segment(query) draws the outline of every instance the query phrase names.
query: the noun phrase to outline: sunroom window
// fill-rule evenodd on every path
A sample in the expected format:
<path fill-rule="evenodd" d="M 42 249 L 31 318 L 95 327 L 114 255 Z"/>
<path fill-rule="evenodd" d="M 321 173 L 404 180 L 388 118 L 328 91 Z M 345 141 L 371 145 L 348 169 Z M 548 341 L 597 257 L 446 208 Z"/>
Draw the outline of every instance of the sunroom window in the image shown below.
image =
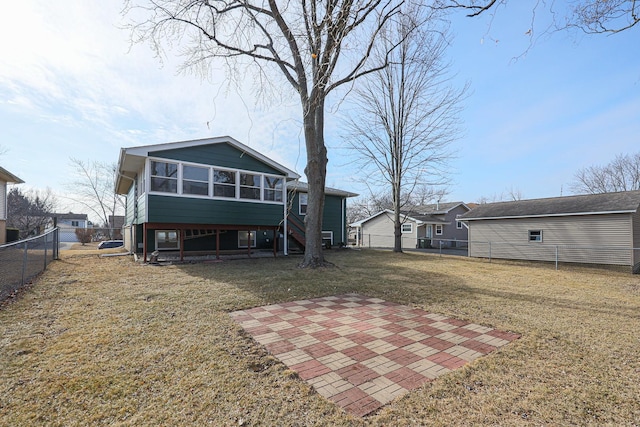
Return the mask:
<path fill-rule="evenodd" d="M 182 182 L 183 188 L 183 194 L 202 195 L 209 195 L 209 168 L 183 165 L 183 178 Z"/>
<path fill-rule="evenodd" d="M 220 197 L 235 198 L 236 192 L 236 173 L 233 171 L 222 170 L 214 169 L 213 173 L 214 189 L 213 195 L 216 197 Z"/>
<path fill-rule="evenodd" d="M 282 202 L 283 185 L 284 181 L 282 178 L 270 176 L 264 176 L 264 181 L 265 185 L 264 192 L 264 200 Z"/>
<path fill-rule="evenodd" d="M 251 199 L 260 200 L 261 186 L 261 175 L 245 173 L 240 172 L 240 198 L 245 199 Z"/>
<path fill-rule="evenodd" d="M 178 164 L 158 161 L 151 161 L 151 191 L 165 192 L 170 193 L 177 193 L 178 183 Z"/>

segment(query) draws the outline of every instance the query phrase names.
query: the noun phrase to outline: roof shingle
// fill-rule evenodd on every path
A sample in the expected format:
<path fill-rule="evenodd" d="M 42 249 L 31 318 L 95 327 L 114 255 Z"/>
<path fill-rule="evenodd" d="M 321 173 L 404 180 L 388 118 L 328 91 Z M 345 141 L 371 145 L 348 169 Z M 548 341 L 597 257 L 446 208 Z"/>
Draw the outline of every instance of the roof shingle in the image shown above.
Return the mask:
<path fill-rule="evenodd" d="M 582 195 L 502 202 L 482 204 L 461 216 L 461 219 L 467 220 L 497 218 L 530 217 L 599 214 L 618 212 L 636 212 L 640 205 L 640 191 L 623 192 Z"/>

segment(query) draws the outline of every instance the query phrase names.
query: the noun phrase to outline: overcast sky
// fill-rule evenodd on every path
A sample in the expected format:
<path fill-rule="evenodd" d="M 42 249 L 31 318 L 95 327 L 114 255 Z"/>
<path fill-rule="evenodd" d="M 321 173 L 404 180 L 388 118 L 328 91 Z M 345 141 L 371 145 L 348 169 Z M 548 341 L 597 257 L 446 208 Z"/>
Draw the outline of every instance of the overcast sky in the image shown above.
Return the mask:
<path fill-rule="evenodd" d="M 180 60 L 170 53 L 161 64 L 146 45 L 128 45 L 129 31 L 124 30 L 119 1 L 91 2 L 76 0 L 20 0 L 3 6 L 4 23 L 0 28 L 0 146 L 7 150 L 0 158 L 0 165 L 26 181 L 25 188 L 50 188 L 62 195 L 73 178 L 69 158 L 117 162 L 120 148 L 125 147 L 229 135 L 302 174 L 306 160 L 297 104 L 294 96 L 269 104 L 257 103 L 249 94 L 252 88 L 248 80 L 240 89 L 228 85 L 222 67 L 205 80 L 196 75 L 178 73 Z M 546 22 L 544 14 L 536 16 L 533 44 L 530 48 L 531 7 L 519 1 L 491 17 L 453 19 L 452 28 L 455 38 L 448 52 L 457 85 L 472 84 L 462 115 L 464 131 L 455 145 L 459 157 L 451 164 L 453 182 L 446 200 L 471 202 L 483 197 L 495 197 L 514 188 L 525 198 L 549 197 L 567 194 L 575 171 L 593 164 L 606 164 L 618 154 L 640 152 L 640 28 L 609 36 L 562 32 L 539 37 Z M 358 171 L 351 168 L 336 131 L 341 118 L 339 109 L 327 115 L 327 142 L 330 160 L 327 185 L 364 194 L 367 190 L 357 182 Z M 61 209 L 66 209 L 64 196 L 60 198 Z"/>

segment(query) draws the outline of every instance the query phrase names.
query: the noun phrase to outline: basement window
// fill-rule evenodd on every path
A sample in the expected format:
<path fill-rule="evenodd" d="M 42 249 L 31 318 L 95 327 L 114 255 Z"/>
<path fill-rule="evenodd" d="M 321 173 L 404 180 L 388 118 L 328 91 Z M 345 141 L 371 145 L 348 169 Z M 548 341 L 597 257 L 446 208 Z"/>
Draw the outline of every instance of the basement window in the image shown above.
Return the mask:
<path fill-rule="evenodd" d="M 179 250 L 178 230 L 158 230 L 155 232 L 156 240 L 156 250 Z"/>
<path fill-rule="evenodd" d="M 530 242 L 542 242 L 542 230 L 529 230 L 528 233 L 528 237 Z"/>
<path fill-rule="evenodd" d="M 238 248 L 247 248 L 250 243 L 252 248 L 256 248 L 256 241 L 257 231 L 238 231 Z"/>

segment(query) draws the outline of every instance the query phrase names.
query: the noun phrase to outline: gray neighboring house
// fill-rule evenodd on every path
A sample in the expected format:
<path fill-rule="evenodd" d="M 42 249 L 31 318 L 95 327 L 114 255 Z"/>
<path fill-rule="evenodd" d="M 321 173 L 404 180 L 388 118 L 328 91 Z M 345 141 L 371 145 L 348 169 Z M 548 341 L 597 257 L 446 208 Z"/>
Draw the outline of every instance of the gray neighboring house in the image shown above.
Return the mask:
<path fill-rule="evenodd" d="M 467 229 L 464 223 L 459 220 L 460 216 L 470 211 L 470 207 L 461 201 L 419 206 L 402 213 L 401 217 L 402 223 L 402 248 L 432 247 L 436 248 L 443 247 L 453 247 L 466 246 L 467 234 Z M 370 217 L 350 224 L 351 228 L 355 230 L 356 246 L 376 248 L 389 248 L 394 246 L 394 238 L 393 211 L 388 209 L 379 212 Z"/>
<path fill-rule="evenodd" d="M 524 260 L 555 261 L 557 247 L 558 261 L 563 262 L 621 265 L 634 265 L 640 262 L 640 195 L 640 191 L 571 196 L 481 204 L 460 218 L 469 226 L 469 255 L 475 257 L 487 257 Z"/>

